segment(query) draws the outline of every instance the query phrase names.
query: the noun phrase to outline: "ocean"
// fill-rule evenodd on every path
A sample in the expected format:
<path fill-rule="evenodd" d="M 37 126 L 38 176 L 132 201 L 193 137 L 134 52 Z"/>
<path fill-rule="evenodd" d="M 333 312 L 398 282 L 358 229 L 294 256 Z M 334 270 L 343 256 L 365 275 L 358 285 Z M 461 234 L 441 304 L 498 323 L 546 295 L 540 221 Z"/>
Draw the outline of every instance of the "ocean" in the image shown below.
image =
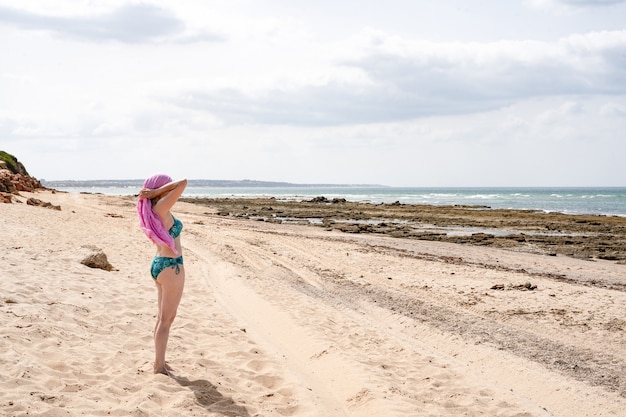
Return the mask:
<path fill-rule="evenodd" d="M 238 181 L 190 180 L 183 197 L 231 198 L 236 197 L 274 197 L 278 199 L 299 201 L 321 196 L 331 199 L 336 198 L 344 198 L 349 201 L 366 202 L 377 204 L 398 202 L 404 204 L 453 205 L 481 206 L 496 209 L 519 209 L 572 214 L 589 214 L 626 216 L 626 187 L 526 187 L 522 188 L 486 187 L 441 188 L 419 187 L 390 187 L 370 185 L 302 185 L 298 184 L 257 182 L 248 180 Z M 143 184 L 141 180 L 103 180 L 101 181 L 44 181 L 44 185 L 62 191 L 73 193 L 85 192 L 112 195 L 136 195 Z"/>

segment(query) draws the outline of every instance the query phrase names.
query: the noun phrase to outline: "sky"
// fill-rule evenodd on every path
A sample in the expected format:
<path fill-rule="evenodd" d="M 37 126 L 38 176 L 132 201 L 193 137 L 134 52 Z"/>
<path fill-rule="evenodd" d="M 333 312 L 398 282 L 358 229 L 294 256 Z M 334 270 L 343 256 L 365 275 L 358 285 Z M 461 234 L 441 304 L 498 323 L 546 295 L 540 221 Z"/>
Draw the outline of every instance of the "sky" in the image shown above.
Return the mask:
<path fill-rule="evenodd" d="M 626 0 L 439 0 L 315 0 L 54 0 L 0 0 L 0 149 L 15 155 L 33 176 L 46 180 L 142 179 L 161 171 L 175 178 L 276 181 L 325 184 L 378 184 L 402 187 L 571 186 L 626 186 Z"/>

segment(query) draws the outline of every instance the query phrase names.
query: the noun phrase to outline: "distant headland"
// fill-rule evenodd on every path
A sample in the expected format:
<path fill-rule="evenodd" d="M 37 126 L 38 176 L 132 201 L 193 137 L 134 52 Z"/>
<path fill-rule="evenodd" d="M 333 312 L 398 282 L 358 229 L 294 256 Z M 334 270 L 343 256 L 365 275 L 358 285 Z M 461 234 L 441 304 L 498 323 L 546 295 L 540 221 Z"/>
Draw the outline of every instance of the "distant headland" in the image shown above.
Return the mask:
<path fill-rule="evenodd" d="M 243 188 L 267 188 L 272 187 L 295 188 L 312 187 L 310 188 L 323 187 L 335 187 L 339 188 L 356 187 L 372 187 L 385 188 L 385 185 L 371 184 L 303 184 L 286 182 L 262 181 L 247 179 L 237 180 L 190 179 L 187 184 L 192 187 L 205 187 L 228 188 L 240 187 Z M 143 184 L 144 180 L 140 179 L 127 179 L 117 180 L 114 179 L 110 180 L 58 180 L 50 181 L 42 180 L 43 184 L 50 188 L 81 187 L 133 187 L 140 188 Z"/>

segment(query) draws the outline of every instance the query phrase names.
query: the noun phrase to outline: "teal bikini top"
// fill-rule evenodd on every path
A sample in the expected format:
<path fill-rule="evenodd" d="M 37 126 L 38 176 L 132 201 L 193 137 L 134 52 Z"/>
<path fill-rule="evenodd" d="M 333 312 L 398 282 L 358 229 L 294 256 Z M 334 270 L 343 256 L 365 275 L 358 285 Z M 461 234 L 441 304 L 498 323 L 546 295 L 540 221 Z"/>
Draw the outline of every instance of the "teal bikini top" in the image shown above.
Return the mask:
<path fill-rule="evenodd" d="M 174 217 L 173 216 L 174 222 L 172 226 L 169 230 L 168 232 L 171 237 L 175 239 L 179 236 L 183 228 L 183 226 L 182 222 Z"/>

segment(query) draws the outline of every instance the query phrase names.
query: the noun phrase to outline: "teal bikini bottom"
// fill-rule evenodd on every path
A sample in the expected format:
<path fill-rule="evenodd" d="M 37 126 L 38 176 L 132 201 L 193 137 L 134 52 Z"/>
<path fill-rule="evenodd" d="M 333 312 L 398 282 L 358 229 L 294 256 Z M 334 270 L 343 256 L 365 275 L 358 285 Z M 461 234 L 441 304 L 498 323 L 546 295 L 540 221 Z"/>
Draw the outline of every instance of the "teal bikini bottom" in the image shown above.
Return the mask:
<path fill-rule="evenodd" d="M 165 269 L 171 267 L 175 268 L 176 275 L 180 273 L 180 265 L 183 265 L 183 258 L 182 256 L 175 258 L 166 257 L 162 257 L 156 256 L 153 261 L 151 267 L 151 273 L 152 277 L 156 280 L 159 274 Z"/>

